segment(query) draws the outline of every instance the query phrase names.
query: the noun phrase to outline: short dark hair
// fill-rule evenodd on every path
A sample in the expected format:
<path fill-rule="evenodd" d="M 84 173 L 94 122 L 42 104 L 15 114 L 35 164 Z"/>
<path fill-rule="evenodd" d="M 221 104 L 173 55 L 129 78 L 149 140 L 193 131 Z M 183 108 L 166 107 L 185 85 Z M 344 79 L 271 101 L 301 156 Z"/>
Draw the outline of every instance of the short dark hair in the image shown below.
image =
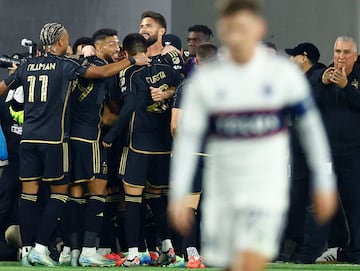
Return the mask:
<path fill-rule="evenodd" d="M 196 52 L 196 57 L 199 58 L 200 61 L 206 61 L 211 59 L 215 57 L 217 53 L 218 48 L 214 44 L 208 43 L 204 43 L 200 45 L 199 45 Z"/>
<path fill-rule="evenodd" d="M 95 32 L 92 37 L 93 42 L 96 43 L 98 41 L 103 40 L 107 37 L 112 36 L 114 36 L 118 34 L 117 30 L 109 28 L 102 28 L 104 29 L 100 29 Z"/>
<path fill-rule="evenodd" d="M 136 33 L 131 33 L 126 36 L 123 41 L 123 49 L 127 51 L 129 55 L 133 56 L 137 54 L 138 53 L 146 53 L 147 49 L 146 43 L 146 39 L 140 34 Z"/>
<path fill-rule="evenodd" d="M 230 16 L 237 12 L 246 10 L 251 12 L 256 15 L 260 15 L 262 12 L 262 8 L 260 3 L 259 0 L 218 0 L 217 5 L 217 10 L 219 17 L 225 17 Z"/>
<path fill-rule="evenodd" d="M 199 32 L 204 34 L 208 36 L 209 38 L 213 36 L 213 32 L 212 31 L 208 26 L 204 25 L 193 25 L 188 28 L 188 32 L 195 32 L 199 33 Z"/>
<path fill-rule="evenodd" d="M 76 52 L 76 50 L 79 45 L 93 45 L 93 41 L 92 38 L 88 37 L 81 37 L 77 39 L 73 44 L 72 49 L 75 54 Z"/>
<path fill-rule="evenodd" d="M 159 13 L 152 11 L 146 11 L 142 13 L 141 18 L 142 19 L 147 18 L 147 17 L 151 18 L 161 25 L 163 28 L 167 29 L 167 24 L 165 19 L 163 15 Z"/>

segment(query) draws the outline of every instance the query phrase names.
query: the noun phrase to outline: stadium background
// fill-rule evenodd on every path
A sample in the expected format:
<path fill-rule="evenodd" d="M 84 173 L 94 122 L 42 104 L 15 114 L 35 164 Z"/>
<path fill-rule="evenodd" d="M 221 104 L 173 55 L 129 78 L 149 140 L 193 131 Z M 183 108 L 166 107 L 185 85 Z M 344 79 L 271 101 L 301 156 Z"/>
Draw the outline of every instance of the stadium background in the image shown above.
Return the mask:
<path fill-rule="evenodd" d="M 167 18 L 168 26 L 168 32 L 178 34 L 185 43 L 188 26 L 199 23 L 206 24 L 214 30 L 214 22 L 215 14 L 213 8 L 215 0 L 75 0 L 30 0 L 0 0 L 0 54 L 12 54 L 16 52 L 26 52 L 26 49 L 20 46 L 20 39 L 27 38 L 37 41 L 40 29 L 43 24 L 50 21 L 57 21 L 62 23 L 69 29 L 71 42 L 81 36 L 88 36 L 98 29 L 105 27 L 112 27 L 119 30 L 120 40 L 128 33 L 138 31 L 139 19 L 141 13 L 146 10 L 152 10 L 160 12 Z M 306 41 L 312 42 L 318 46 L 322 55 L 320 60 L 326 64 L 331 60 L 333 42 L 338 35 L 353 35 L 355 40 L 359 40 L 360 24 L 360 0 L 348 0 L 344 1 L 332 0 L 264 0 L 265 14 L 269 24 L 269 32 L 267 40 L 275 43 L 281 49 L 294 46 L 298 43 Z M 5 69 L 0 69 L 0 79 L 7 75 Z"/>

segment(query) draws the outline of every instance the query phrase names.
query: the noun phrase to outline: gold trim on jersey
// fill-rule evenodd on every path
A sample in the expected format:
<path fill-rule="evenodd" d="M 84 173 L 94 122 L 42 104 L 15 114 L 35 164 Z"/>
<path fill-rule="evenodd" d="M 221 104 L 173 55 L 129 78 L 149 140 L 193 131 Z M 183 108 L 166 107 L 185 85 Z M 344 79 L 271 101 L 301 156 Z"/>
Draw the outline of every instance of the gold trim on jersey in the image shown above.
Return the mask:
<path fill-rule="evenodd" d="M 129 148 L 133 151 L 137 153 L 143 154 L 147 154 L 162 155 L 171 154 L 171 151 L 158 152 L 156 151 L 149 151 L 139 150 L 134 147 L 132 141 L 132 136 L 134 129 L 134 124 L 136 112 L 133 112 L 132 117 L 130 123 L 130 132 L 129 130 L 130 137 Z"/>
<path fill-rule="evenodd" d="M 62 176 L 54 178 L 43 178 L 41 179 L 45 182 L 52 181 L 58 181 L 63 179 L 64 177 L 64 175 L 62 175 Z"/>
<path fill-rule="evenodd" d="M 64 139 L 64 133 L 65 127 L 64 129 L 65 123 L 65 117 L 66 109 L 68 105 L 68 100 L 70 96 L 72 86 L 73 82 L 71 81 L 69 81 L 66 96 L 64 102 L 63 113 L 62 111 L 61 126 L 61 141 L 65 140 Z"/>
<path fill-rule="evenodd" d="M 40 181 L 42 177 L 43 176 L 40 176 L 36 177 L 19 177 L 19 180 L 27 182 L 34 181 Z"/>
<path fill-rule="evenodd" d="M 55 145 L 58 144 L 62 144 L 63 142 L 63 140 L 57 141 L 53 141 L 39 140 L 25 139 L 20 141 L 20 145 L 22 143 L 32 143 L 37 144 L 35 143 L 44 144 L 51 144 Z"/>
<path fill-rule="evenodd" d="M 61 201 L 65 203 L 67 202 L 68 198 L 68 196 L 67 195 L 59 194 L 51 194 L 50 197 L 52 199 L 56 199 Z"/>
<path fill-rule="evenodd" d="M 126 165 L 129 149 L 129 147 L 123 147 L 123 149 L 121 157 L 119 166 L 119 170 L 118 172 L 119 174 L 124 175 L 125 173 Z"/>
<path fill-rule="evenodd" d="M 128 202 L 138 203 L 142 203 L 142 196 L 133 196 L 125 195 L 125 201 Z"/>
<path fill-rule="evenodd" d="M 67 173 L 68 171 L 69 173 L 69 149 L 68 144 L 69 143 L 66 142 L 62 143 L 63 151 L 63 171 Z"/>
<path fill-rule="evenodd" d="M 104 197 L 93 195 L 94 196 L 90 196 L 89 199 L 94 200 L 101 201 L 99 202 L 104 202 L 105 203 L 106 202 L 106 198 Z"/>
<path fill-rule="evenodd" d="M 176 51 L 172 51 L 168 52 L 168 56 L 169 55 L 172 57 L 178 57 L 179 56 L 177 52 L 176 54 Z"/>
<path fill-rule="evenodd" d="M 86 139 L 79 137 L 72 137 L 71 135 L 70 140 L 71 140 L 83 142 L 93 144 L 91 143 L 98 142 L 98 140 L 92 140 Z"/>
<path fill-rule="evenodd" d="M 136 185 L 126 182 L 124 178 L 122 181 L 124 185 L 126 185 L 130 187 L 137 188 L 142 188 L 142 190 L 145 186 L 140 185 Z"/>
<path fill-rule="evenodd" d="M 99 146 L 99 142 L 93 142 L 92 145 L 92 152 L 93 158 L 92 156 L 93 164 L 93 170 L 94 174 L 99 173 L 100 173 L 101 167 L 100 150 Z"/>

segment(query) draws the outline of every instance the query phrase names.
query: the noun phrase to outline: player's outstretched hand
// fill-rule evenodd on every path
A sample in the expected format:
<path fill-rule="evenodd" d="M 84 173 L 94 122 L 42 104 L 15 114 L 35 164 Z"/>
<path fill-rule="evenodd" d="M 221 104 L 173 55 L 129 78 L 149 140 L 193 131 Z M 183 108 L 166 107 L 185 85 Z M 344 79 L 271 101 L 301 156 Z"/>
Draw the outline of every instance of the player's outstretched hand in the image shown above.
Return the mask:
<path fill-rule="evenodd" d="M 338 197 L 337 192 L 333 191 L 315 191 L 313 194 L 313 209 L 315 217 L 318 223 L 321 225 L 327 222 L 333 217 L 337 210 L 338 202 Z"/>
<path fill-rule="evenodd" d="M 173 200 L 169 202 L 168 209 L 168 214 L 170 221 L 170 222 L 173 226 L 180 234 L 185 235 L 191 230 L 192 225 L 194 218 L 194 216 L 190 209 L 191 208 L 186 207 L 185 200 Z"/>
<path fill-rule="evenodd" d="M 151 61 L 151 59 L 145 56 L 134 56 L 135 64 L 136 66 L 140 66 L 149 65 Z"/>

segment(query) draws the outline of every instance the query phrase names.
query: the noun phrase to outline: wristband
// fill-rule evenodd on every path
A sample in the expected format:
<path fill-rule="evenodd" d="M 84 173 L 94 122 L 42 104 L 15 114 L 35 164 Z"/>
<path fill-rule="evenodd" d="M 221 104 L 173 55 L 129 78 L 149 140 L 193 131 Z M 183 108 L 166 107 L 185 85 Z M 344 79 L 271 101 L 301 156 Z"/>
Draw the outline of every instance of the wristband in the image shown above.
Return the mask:
<path fill-rule="evenodd" d="M 133 57 L 128 57 L 128 61 L 129 60 L 131 65 L 133 65 L 137 62 L 136 61 Z"/>

